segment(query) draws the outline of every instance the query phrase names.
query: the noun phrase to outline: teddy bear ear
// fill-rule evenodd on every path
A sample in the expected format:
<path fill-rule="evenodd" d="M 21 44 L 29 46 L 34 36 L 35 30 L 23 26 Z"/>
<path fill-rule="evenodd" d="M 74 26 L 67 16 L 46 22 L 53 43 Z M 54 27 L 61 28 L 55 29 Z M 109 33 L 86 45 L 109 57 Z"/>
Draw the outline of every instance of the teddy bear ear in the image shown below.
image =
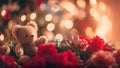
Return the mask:
<path fill-rule="evenodd" d="M 30 26 L 32 26 L 37 32 L 38 28 L 36 22 L 32 21 L 31 21 L 26 24 Z"/>
<path fill-rule="evenodd" d="M 18 31 L 21 27 L 21 25 L 15 25 L 12 30 L 12 35 L 16 38 L 18 34 Z"/>

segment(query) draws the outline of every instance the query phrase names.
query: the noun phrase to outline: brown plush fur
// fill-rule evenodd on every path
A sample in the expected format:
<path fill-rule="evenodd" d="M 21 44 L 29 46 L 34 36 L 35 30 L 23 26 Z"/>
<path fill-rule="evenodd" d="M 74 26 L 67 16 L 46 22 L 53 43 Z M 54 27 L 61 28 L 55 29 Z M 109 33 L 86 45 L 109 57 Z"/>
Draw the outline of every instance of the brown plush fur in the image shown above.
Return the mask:
<path fill-rule="evenodd" d="M 12 31 L 13 36 L 14 36 L 18 43 L 15 48 L 15 52 L 18 57 L 21 57 L 19 59 L 20 63 L 23 63 L 29 60 L 31 58 L 29 56 L 34 54 L 37 50 L 37 46 L 39 46 L 39 44 L 45 43 L 46 40 L 42 37 L 37 38 L 37 32 L 38 28 L 37 30 L 37 24 L 33 22 L 31 22 L 27 23 L 27 24 L 23 26 L 19 25 L 15 25 Z"/>

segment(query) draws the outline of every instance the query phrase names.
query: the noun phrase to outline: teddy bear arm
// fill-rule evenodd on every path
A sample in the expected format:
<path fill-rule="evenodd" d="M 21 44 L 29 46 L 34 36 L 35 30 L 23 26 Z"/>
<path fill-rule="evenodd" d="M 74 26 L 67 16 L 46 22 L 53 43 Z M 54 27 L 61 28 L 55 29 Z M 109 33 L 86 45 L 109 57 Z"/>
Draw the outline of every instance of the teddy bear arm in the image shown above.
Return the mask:
<path fill-rule="evenodd" d="M 46 39 L 43 37 L 39 37 L 35 42 L 36 46 L 40 46 L 38 45 L 43 44 L 46 42 Z"/>
<path fill-rule="evenodd" d="M 22 47 L 21 47 L 19 43 L 17 46 L 16 44 L 15 51 L 17 57 L 18 55 L 18 57 L 23 55 L 24 52 Z"/>

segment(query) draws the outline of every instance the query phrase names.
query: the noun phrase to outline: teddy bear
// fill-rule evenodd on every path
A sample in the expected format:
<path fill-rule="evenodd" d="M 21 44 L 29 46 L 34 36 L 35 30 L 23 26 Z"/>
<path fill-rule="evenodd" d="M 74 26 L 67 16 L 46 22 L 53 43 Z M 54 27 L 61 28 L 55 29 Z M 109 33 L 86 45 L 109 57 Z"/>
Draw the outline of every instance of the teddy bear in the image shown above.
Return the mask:
<path fill-rule="evenodd" d="M 37 24 L 35 22 L 31 21 L 29 22 L 25 25 L 15 25 L 13 29 L 12 30 L 12 34 L 15 39 L 16 39 L 17 43 L 16 47 L 15 48 L 16 57 L 17 55 L 19 57 L 18 62 L 20 63 L 24 63 L 30 60 L 31 58 L 37 50 L 39 45 L 42 44 L 43 44 L 47 41 L 46 40 L 43 36 L 38 37 L 37 35 L 38 27 L 37 29 Z"/>

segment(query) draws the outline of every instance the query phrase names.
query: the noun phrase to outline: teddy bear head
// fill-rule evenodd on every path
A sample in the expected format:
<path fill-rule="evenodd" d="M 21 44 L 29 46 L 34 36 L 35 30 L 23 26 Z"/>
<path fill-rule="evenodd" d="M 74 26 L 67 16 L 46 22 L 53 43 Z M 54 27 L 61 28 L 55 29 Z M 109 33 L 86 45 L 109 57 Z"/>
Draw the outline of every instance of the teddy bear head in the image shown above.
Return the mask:
<path fill-rule="evenodd" d="M 37 24 L 36 23 L 31 21 L 32 22 L 30 22 L 23 26 L 19 25 L 15 25 L 12 31 L 12 33 L 15 38 L 19 43 L 24 44 L 29 44 L 35 40 L 37 39 Z"/>

